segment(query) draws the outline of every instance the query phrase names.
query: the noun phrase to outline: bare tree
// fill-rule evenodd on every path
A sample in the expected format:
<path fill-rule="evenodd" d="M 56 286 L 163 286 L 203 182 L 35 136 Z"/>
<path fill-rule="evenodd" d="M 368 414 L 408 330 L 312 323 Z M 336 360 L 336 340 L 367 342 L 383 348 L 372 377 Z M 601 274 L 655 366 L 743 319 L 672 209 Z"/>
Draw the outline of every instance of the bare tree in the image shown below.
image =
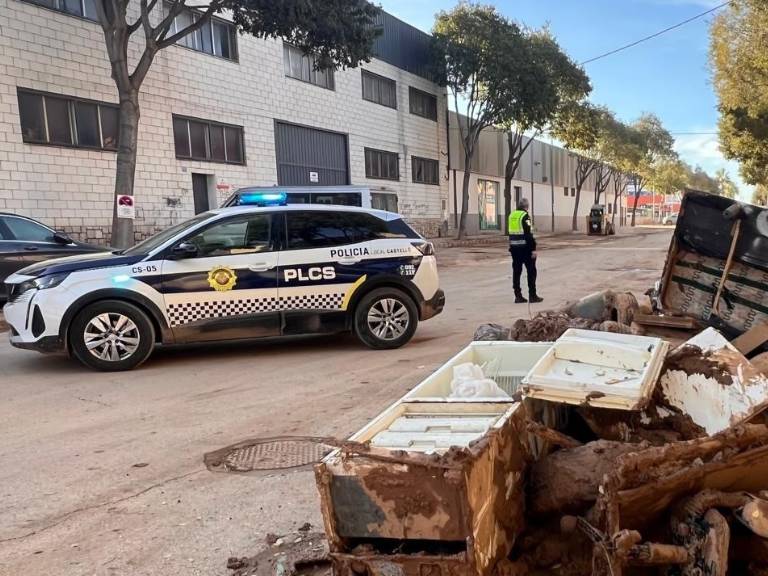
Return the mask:
<path fill-rule="evenodd" d="M 188 5 L 186 0 L 96 0 L 95 5 L 119 99 L 119 137 L 116 162 L 115 195 L 133 195 L 137 155 L 141 88 L 159 51 L 170 46 L 207 25 L 215 14 L 227 10 L 240 31 L 259 37 L 282 37 L 296 44 L 306 52 L 316 53 L 319 66 L 354 66 L 370 57 L 374 37 L 377 33 L 372 24 L 378 9 L 364 0 L 209 0 L 206 5 Z M 113 209 L 112 245 L 123 248 L 133 244 L 133 220 L 117 218 L 116 202 Z M 183 11 L 195 9 L 196 19 L 187 26 L 172 32 L 174 21 Z M 130 50 L 135 47 L 140 49 L 138 57 L 132 59 Z"/>

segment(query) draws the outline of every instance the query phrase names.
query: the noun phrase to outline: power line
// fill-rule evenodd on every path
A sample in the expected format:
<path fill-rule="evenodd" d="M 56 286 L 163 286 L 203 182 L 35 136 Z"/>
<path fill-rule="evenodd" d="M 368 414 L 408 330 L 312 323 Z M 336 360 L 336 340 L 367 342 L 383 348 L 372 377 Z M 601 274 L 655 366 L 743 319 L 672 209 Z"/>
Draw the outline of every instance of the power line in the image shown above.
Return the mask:
<path fill-rule="evenodd" d="M 582 62 L 581 63 L 582 66 L 604 58 L 625 50 L 662 35 L 703 17 L 720 9 L 732 3 L 733 0 L 729 0 L 710 9 L 655 33 L 635 41 Z"/>
<path fill-rule="evenodd" d="M 677 131 L 670 131 L 668 132 L 672 135 L 719 135 L 719 132 L 699 132 Z"/>

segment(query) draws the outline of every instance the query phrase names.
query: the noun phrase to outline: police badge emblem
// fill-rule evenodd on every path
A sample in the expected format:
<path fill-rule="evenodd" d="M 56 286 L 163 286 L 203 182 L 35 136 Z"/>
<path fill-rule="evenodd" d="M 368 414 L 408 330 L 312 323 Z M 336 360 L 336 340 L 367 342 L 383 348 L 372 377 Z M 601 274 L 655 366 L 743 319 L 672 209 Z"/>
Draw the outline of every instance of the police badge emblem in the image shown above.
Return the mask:
<path fill-rule="evenodd" d="M 227 291 L 233 289 L 237 280 L 237 276 L 233 270 L 225 266 L 216 266 L 208 272 L 208 282 L 211 288 L 217 291 Z"/>

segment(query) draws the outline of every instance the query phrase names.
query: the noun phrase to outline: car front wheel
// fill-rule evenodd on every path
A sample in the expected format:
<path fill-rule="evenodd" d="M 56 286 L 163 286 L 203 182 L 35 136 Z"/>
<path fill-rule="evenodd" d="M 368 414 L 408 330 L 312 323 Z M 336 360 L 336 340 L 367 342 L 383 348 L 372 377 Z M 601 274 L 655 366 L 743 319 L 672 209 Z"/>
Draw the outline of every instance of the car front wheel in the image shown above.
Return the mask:
<path fill-rule="evenodd" d="M 362 342 L 371 348 L 378 349 L 390 349 L 397 348 L 407 343 L 412 337 L 416 330 L 418 323 L 418 311 L 412 299 L 402 291 L 394 288 L 382 288 L 371 291 L 362 298 L 355 310 L 354 327 L 355 333 Z"/>
<path fill-rule="evenodd" d="M 104 371 L 120 371 L 133 369 L 145 361 L 151 353 L 154 346 L 155 335 L 153 325 L 145 313 L 137 307 L 127 302 L 107 300 L 90 304 L 77 314 L 70 327 L 69 338 L 72 353 L 80 362 L 93 369 Z"/>

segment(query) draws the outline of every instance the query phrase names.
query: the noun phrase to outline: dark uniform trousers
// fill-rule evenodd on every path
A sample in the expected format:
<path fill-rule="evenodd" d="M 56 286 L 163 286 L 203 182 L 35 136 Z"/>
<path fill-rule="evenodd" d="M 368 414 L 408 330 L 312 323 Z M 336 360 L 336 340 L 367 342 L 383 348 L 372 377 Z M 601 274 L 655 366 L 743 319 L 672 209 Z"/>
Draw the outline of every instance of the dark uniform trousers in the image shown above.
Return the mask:
<path fill-rule="evenodd" d="M 526 247 L 511 248 L 513 275 L 513 284 L 514 292 L 516 296 L 522 295 L 521 286 L 521 275 L 524 266 L 526 270 L 527 282 L 529 295 L 536 295 L 536 281 L 537 275 L 536 262 L 530 249 Z"/>

